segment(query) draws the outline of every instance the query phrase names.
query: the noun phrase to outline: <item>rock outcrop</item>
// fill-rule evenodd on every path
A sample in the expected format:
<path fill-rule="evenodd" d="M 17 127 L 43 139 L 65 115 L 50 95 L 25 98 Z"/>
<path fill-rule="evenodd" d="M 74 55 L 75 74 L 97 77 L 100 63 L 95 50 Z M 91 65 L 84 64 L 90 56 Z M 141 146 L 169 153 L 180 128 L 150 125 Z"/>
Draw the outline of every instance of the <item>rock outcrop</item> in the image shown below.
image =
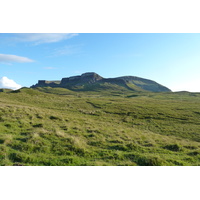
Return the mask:
<path fill-rule="evenodd" d="M 95 73 L 91 72 L 88 73 L 85 73 L 80 76 L 75 76 L 67 78 L 63 78 L 61 81 L 61 85 L 64 86 L 75 84 L 76 85 L 88 84 L 92 84 L 98 81 L 103 79 L 104 78 Z"/>

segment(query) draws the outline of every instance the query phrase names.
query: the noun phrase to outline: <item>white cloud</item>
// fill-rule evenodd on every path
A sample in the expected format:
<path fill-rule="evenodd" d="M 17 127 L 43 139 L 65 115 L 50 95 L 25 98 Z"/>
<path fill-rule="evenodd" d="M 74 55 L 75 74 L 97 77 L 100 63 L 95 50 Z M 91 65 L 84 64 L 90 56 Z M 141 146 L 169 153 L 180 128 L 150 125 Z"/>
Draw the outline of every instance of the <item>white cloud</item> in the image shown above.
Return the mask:
<path fill-rule="evenodd" d="M 3 77 L 1 78 L 0 79 L 0 88 L 4 88 L 16 90 L 21 88 L 22 86 L 18 84 L 13 80 L 6 78 L 8 77 Z"/>
<path fill-rule="evenodd" d="M 34 61 L 26 57 L 24 57 L 13 55 L 4 54 L 0 54 L 0 63 L 9 63 L 16 62 L 21 63 L 34 62 Z"/>
<path fill-rule="evenodd" d="M 12 39 L 16 41 L 17 42 L 32 42 L 36 45 L 44 43 L 51 43 L 58 42 L 64 40 L 69 39 L 73 37 L 78 35 L 79 34 L 71 33 L 20 33 L 15 35 L 17 36 Z"/>

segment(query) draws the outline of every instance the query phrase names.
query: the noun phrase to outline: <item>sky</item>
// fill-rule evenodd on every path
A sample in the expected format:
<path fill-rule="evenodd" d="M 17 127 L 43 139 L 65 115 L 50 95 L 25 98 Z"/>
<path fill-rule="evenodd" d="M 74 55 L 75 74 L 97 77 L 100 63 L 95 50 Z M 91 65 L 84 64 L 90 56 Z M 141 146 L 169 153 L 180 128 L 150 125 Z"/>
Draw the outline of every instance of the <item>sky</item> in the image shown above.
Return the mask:
<path fill-rule="evenodd" d="M 16 89 L 20 87 L 29 87 L 41 80 L 60 80 L 65 77 L 79 75 L 86 72 L 95 72 L 106 78 L 110 78 L 122 76 L 136 76 L 148 79 L 153 80 L 169 88 L 173 91 L 181 91 L 200 92 L 200 34 L 196 33 L 111 33 L 0 33 L 0 87 Z"/>

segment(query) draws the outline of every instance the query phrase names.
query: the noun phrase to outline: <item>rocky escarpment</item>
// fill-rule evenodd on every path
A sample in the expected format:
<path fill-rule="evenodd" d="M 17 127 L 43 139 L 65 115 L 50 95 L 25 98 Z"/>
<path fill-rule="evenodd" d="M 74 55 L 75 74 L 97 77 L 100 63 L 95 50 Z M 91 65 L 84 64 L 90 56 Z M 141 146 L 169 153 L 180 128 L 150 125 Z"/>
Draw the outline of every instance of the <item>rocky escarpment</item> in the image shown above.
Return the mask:
<path fill-rule="evenodd" d="M 61 81 L 60 85 L 64 86 L 73 85 L 79 85 L 88 84 L 92 84 L 98 81 L 103 79 L 104 78 L 95 73 L 91 72 L 89 73 L 85 73 L 79 76 L 75 76 L 67 78 L 63 78 Z"/>
<path fill-rule="evenodd" d="M 121 87 L 123 87 L 129 90 L 140 91 L 164 92 L 170 92 L 171 90 L 164 86 L 156 82 L 151 80 L 133 76 L 125 76 L 114 78 L 104 78 L 97 74 L 93 72 L 89 72 L 83 74 L 79 76 L 75 76 L 64 78 L 60 81 L 51 81 L 39 80 L 37 84 L 32 86 L 31 87 L 31 88 L 40 87 L 59 87 L 66 88 L 74 90 L 76 89 L 80 89 L 84 90 L 84 88 L 89 88 L 92 90 L 93 85 L 96 89 L 99 86 L 97 85 L 101 86 L 104 84 L 117 85 Z"/>
<path fill-rule="evenodd" d="M 58 87 L 60 85 L 61 81 L 53 81 L 39 80 L 37 84 L 30 87 L 33 87 L 31 88 L 38 87 L 47 87 L 45 86 L 54 87 Z"/>

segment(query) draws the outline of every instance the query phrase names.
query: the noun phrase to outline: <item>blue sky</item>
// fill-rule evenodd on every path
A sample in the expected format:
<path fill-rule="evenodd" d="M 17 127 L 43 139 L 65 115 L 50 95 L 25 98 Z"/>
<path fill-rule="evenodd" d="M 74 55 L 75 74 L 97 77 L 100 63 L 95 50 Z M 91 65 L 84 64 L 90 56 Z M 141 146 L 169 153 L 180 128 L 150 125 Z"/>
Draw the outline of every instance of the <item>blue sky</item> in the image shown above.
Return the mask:
<path fill-rule="evenodd" d="M 52 34 L 48 33 L 44 34 L 41 33 L 35 34 L 26 33 L 28 34 L 0 33 L 0 77 L 6 77 L 10 80 L 14 80 L 17 84 L 28 87 L 34 84 L 39 80 L 59 80 L 65 77 L 77 75 L 87 72 L 95 72 L 104 77 L 115 77 L 128 75 L 137 76 L 153 80 L 168 87 L 174 91 L 186 90 L 193 92 L 200 92 L 200 81 L 199 77 L 200 71 L 200 34 L 178 33 L 173 34 L 165 33 L 150 34 L 146 33 L 141 34 L 137 33 L 91 33 L 89 34 L 85 33 L 79 34 L 75 33 L 71 34 L 64 33 Z"/>

